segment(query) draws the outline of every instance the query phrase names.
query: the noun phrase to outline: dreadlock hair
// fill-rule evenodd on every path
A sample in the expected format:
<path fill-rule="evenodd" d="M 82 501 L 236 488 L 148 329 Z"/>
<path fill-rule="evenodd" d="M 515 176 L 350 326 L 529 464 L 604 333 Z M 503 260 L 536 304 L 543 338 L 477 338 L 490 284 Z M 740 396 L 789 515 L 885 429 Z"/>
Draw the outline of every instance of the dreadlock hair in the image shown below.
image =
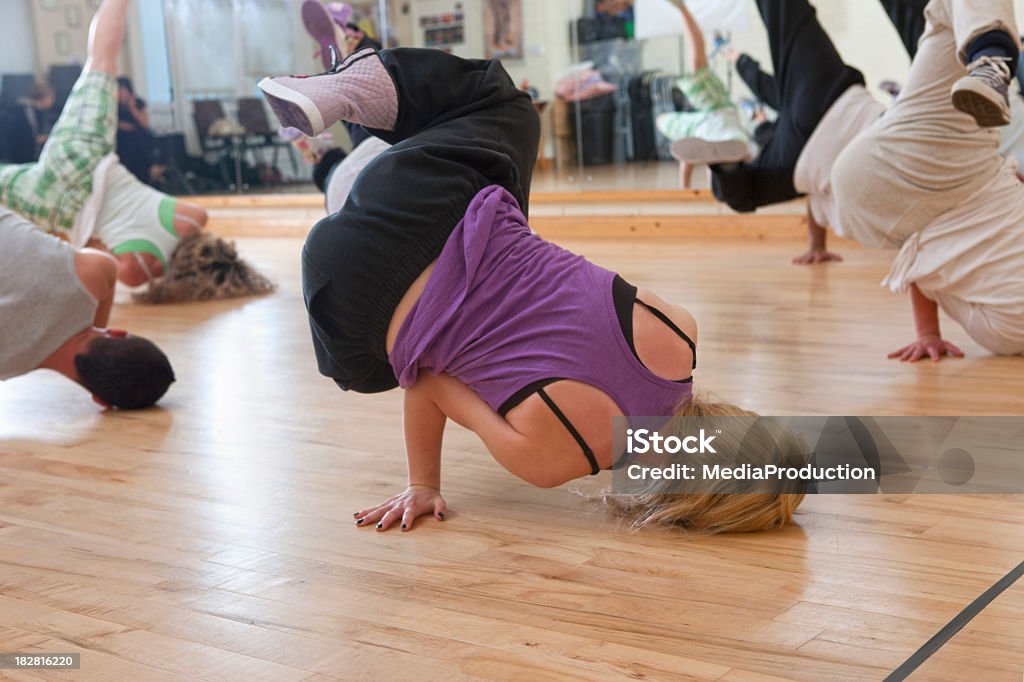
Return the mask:
<path fill-rule="evenodd" d="M 134 295 L 136 301 L 149 304 L 160 304 L 229 299 L 271 293 L 276 289 L 275 285 L 238 256 L 234 243 L 204 233 L 181 241 L 170 258 L 163 276 L 151 282 L 147 290 Z"/>

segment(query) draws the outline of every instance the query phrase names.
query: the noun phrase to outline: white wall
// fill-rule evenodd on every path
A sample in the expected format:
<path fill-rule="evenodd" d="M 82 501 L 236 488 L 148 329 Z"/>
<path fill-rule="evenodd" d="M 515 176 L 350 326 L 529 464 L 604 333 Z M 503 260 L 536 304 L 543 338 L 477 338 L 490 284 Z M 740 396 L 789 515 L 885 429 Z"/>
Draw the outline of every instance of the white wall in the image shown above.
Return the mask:
<path fill-rule="evenodd" d="M 3 34 L 0 38 L 0 73 L 18 72 L 23 73 L 34 72 L 39 78 L 45 78 L 51 66 L 81 64 L 85 60 L 89 25 L 100 0 L 54 0 L 53 9 L 44 9 L 38 0 L 0 0 L 0 24 L 3 28 Z M 123 49 L 121 63 L 123 72 L 130 73 L 127 51 Z M 152 0 L 138 0 L 144 2 Z"/>
<path fill-rule="evenodd" d="M 51 63 L 66 63 L 84 57 L 86 28 L 95 0 L 57 0 L 58 12 L 43 12 L 33 0 L 0 0 L 0 24 L 6 28 L 0 44 L 0 71 L 35 71 L 43 75 Z M 910 63 L 890 23 L 876 0 L 815 0 L 821 19 L 846 61 L 863 71 L 871 88 L 885 78 L 904 79 Z M 505 60 L 505 65 L 516 81 L 528 80 L 546 98 L 550 98 L 556 81 L 572 62 L 569 38 L 570 23 L 583 12 L 584 0 L 523 0 L 524 60 Z M 407 1 L 390 0 L 391 21 L 399 26 L 402 44 L 415 45 L 422 34 L 417 23 L 420 15 L 453 10 L 460 1 L 466 16 L 467 43 L 455 52 L 472 57 L 480 57 L 483 51 L 482 0 L 408 0 L 409 14 L 399 13 Z M 274 47 L 290 54 L 298 71 L 314 68 L 311 43 L 305 39 L 298 14 L 299 0 L 227 0 L 251 11 L 265 3 L 272 5 L 286 3 L 291 6 L 292 26 L 275 26 Z M 682 54 L 681 43 L 676 37 L 644 41 L 644 66 L 670 73 L 680 72 Z M 730 0 L 747 4 L 751 15 L 750 29 L 732 36 L 734 44 L 770 66 L 766 35 L 753 0 Z M 54 32 L 64 30 L 64 7 L 76 6 L 82 9 L 82 25 L 72 32 L 73 54 L 65 58 L 54 55 Z M 133 53 L 124 67 L 146 91 L 145 64 L 141 58 L 139 46 L 145 37 L 131 34 L 139 28 L 135 25 L 129 27 L 129 51 Z M 235 56 L 236 47 L 216 42 L 214 62 Z M 252 94 L 253 77 L 239 79 L 240 94 Z M 175 5 L 174 0 L 134 0 L 138 3 Z M 178 49 L 196 51 L 187 39 L 177 41 Z M 1024 0 L 1014 0 L 1018 16 L 1024 17 Z M 133 11 L 133 25 L 138 23 L 138 13 Z M 180 82 L 176 94 L 184 94 Z M 734 79 L 738 92 L 741 88 L 738 79 Z"/>
<path fill-rule="evenodd" d="M 30 4 L 31 0 L 4 0 L 0 5 L 0 23 L 4 28 L 4 34 L 0 42 L 0 73 L 34 73 L 36 65 Z"/>
<path fill-rule="evenodd" d="M 523 26 L 524 58 L 520 60 L 503 60 L 503 64 L 517 83 L 527 80 L 534 87 L 538 88 L 545 98 L 550 97 L 557 77 L 570 66 L 570 22 L 581 14 L 584 0 L 523 0 Z M 483 0 L 413 0 L 411 7 L 412 40 L 410 44 L 416 47 L 423 47 L 423 33 L 419 25 L 420 17 L 454 11 L 456 5 L 461 5 L 465 14 L 466 43 L 453 48 L 452 53 L 469 58 L 482 58 L 484 54 Z"/>
<path fill-rule="evenodd" d="M 904 80 L 909 70 L 909 58 L 896 32 L 881 6 L 876 0 L 812 0 L 821 22 L 846 62 L 864 73 L 869 88 L 885 99 L 877 90 L 878 82 L 887 79 Z M 750 29 L 732 36 L 733 45 L 762 62 L 762 67 L 771 72 L 771 62 L 766 33 L 753 0 L 739 0 L 749 5 L 752 20 Z M 1018 23 L 1024 18 L 1024 0 L 1014 0 Z M 734 81 L 739 89 L 746 90 L 737 77 Z"/>

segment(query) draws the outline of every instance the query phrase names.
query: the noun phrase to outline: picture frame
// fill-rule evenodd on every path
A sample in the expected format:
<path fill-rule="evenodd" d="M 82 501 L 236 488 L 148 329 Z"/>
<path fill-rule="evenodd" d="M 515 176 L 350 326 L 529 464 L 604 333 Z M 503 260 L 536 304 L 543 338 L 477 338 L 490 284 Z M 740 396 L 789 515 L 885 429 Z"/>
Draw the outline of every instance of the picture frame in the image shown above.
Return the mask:
<path fill-rule="evenodd" d="M 486 58 L 519 60 L 524 58 L 523 15 L 522 0 L 486 0 L 483 4 L 483 20 L 484 50 Z"/>

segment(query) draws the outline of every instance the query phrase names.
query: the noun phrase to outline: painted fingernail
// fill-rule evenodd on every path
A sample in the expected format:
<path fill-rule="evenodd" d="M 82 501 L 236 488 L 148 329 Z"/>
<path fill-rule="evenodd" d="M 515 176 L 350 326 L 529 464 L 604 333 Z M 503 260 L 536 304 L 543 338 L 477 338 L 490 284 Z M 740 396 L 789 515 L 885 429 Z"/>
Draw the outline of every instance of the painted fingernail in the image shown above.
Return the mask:
<path fill-rule="evenodd" d="M 401 529 L 403 530 L 407 530 L 407 526 L 406 524 L 402 524 Z"/>
<path fill-rule="evenodd" d="M 377 529 L 381 529 L 383 526 L 383 524 L 382 523 L 378 523 L 376 526 Z"/>
<path fill-rule="evenodd" d="M 440 513 L 439 516 L 440 520 L 444 521 L 445 519 L 445 515 L 444 513 Z"/>
<path fill-rule="evenodd" d="M 356 523 L 356 525 L 361 525 L 364 523 L 364 519 L 359 519 Z"/>

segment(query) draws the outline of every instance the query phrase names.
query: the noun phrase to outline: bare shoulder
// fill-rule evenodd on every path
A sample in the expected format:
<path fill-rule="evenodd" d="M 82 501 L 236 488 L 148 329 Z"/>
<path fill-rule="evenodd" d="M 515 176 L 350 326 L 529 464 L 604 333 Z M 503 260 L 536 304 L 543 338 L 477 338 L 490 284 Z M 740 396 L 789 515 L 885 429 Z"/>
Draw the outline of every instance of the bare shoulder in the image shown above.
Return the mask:
<path fill-rule="evenodd" d="M 695 318 L 687 309 L 679 305 L 668 302 L 648 289 L 638 288 L 637 297 L 643 302 L 656 308 L 665 314 L 671 321 L 691 338 L 695 344 L 698 343 L 698 326 Z"/>
<path fill-rule="evenodd" d="M 113 257 L 106 252 L 91 248 L 84 248 L 75 253 L 75 268 L 79 279 L 94 297 L 101 301 L 111 296 L 116 285 L 117 277 L 117 264 Z"/>

